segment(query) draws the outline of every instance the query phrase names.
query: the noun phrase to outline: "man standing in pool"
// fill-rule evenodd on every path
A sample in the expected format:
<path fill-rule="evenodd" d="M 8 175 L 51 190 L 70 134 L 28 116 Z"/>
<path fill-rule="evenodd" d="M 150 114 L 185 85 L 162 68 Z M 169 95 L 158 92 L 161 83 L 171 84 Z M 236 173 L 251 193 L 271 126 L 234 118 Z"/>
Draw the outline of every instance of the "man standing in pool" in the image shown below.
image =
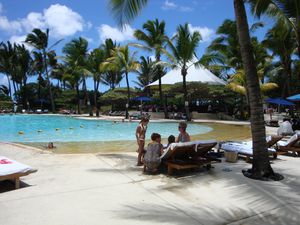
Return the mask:
<path fill-rule="evenodd" d="M 142 118 L 137 128 L 136 129 L 136 136 L 138 147 L 138 159 L 137 166 L 142 166 L 143 164 L 142 160 L 145 150 L 144 151 L 145 141 L 146 133 L 147 129 L 147 125 L 149 121 L 149 119 L 144 117 L 145 118 Z"/>

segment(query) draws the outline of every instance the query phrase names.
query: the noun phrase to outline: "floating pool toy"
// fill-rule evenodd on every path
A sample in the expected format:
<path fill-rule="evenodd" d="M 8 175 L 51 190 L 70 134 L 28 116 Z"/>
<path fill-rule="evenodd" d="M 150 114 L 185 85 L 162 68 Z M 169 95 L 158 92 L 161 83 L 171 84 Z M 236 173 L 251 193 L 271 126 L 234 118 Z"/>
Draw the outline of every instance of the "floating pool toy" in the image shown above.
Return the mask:
<path fill-rule="evenodd" d="M 38 133 L 43 132 L 43 130 L 39 130 L 37 131 Z"/>
<path fill-rule="evenodd" d="M 59 128 L 54 129 L 57 131 L 61 129 Z"/>
<path fill-rule="evenodd" d="M 19 135 L 23 135 L 25 133 L 23 131 L 19 131 L 18 133 Z"/>
<path fill-rule="evenodd" d="M 75 129 L 72 127 L 68 128 L 71 129 Z"/>
<path fill-rule="evenodd" d="M 83 128 L 85 126 L 81 125 L 80 124 L 80 128 Z"/>

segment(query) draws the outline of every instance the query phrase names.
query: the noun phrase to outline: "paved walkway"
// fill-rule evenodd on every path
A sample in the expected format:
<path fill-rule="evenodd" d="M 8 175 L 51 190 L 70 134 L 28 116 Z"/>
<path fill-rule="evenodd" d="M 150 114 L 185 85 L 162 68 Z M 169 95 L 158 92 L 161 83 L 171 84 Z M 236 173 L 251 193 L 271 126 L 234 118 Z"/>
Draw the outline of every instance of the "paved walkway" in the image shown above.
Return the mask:
<path fill-rule="evenodd" d="M 0 143 L 0 154 L 37 168 L 38 172 L 22 178 L 22 188 L 14 191 L 13 186 L 8 182 L 0 182 L 0 225 L 68 225 L 131 224 L 201 224 L 205 225 L 214 224 L 285 224 L 290 225 L 299 224 L 300 218 L 299 212 L 300 208 L 300 158 L 281 156 L 272 165 L 275 170 L 284 175 L 285 179 L 279 182 L 264 182 L 247 179 L 241 174 L 241 170 L 251 166 L 241 160 L 237 163 L 232 164 L 226 163 L 216 164 L 214 169 L 210 171 L 203 170 L 196 173 L 187 173 L 174 177 L 169 177 L 163 174 L 154 176 L 141 174 L 141 168 L 134 166 L 136 157 L 134 153 L 109 154 L 59 155 L 19 146 Z M 231 168 L 229 172 L 222 171 L 225 168 Z"/>

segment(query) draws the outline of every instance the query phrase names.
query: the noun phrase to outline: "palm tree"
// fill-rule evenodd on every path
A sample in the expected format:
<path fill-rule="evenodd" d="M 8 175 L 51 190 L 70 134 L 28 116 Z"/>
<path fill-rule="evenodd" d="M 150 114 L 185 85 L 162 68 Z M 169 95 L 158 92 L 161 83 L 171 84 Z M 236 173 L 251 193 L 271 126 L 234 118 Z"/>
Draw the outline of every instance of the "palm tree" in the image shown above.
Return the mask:
<path fill-rule="evenodd" d="M 139 40 L 145 43 L 146 46 L 137 44 L 134 44 L 135 46 L 143 48 L 154 52 L 156 60 L 157 65 L 158 64 L 157 68 L 157 72 L 159 83 L 159 95 L 161 104 L 163 104 L 164 108 L 165 117 L 167 118 L 168 115 L 166 105 L 164 104 L 163 97 L 162 89 L 161 80 L 162 75 L 164 74 L 162 66 L 159 63 L 161 59 L 161 54 L 163 53 L 167 43 L 169 39 L 165 33 L 165 23 L 164 21 L 160 22 L 156 19 L 154 20 L 149 20 L 143 25 L 143 29 L 147 32 L 145 32 L 142 30 L 137 30 L 134 32 L 134 36 Z"/>
<path fill-rule="evenodd" d="M 127 89 L 127 94 L 126 113 L 126 119 L 128 119 L 128 111 L 130 100 L 130 89 L 128 75 L 131 72 L 136 72 L 139 68 L 139 63 L 135 58 L 136 52 L 135 52 L 131 54 L 130 53 L 128 45 L 117 48 L 111 52 L 113 56 L 110 58 L 106 60 L 108 61 L 102 65 L 105 67 L 114 70 L 115 67 L 120 68 L 122 73 L 125 74 Z"/>
<path fill-rule="evenodd" d="M 168 55 L 171 61 L 173 68 L 180 68 L 183 79 L 184 101 L 187 118 L 189 122 L 191 119 L 189 111 L 187 91 L 186 82 L 186 77 L 188 73 L 188 70 L 190 67 L 198 64 L 196 53 L 196 50 L 201 39 L 200 33 L 196 31 L 192 33 L 189 28 L 187 23 L 184 25 L 180 25 L 177 29 L 177 33 L 174 38 L 175 42 L 175 46 L 170 42 L 169 42 L 172 53 L 172 55 Z"/>
<path fill-rule="evenodd" d="M 47 58 L 48 43 L 49 37 L 49 29 L 46 30 L 46 32 L 41 31 L 43 30 L 37 29 L 33 29 L 31 33 L 27 35 L 25 42 L 29 44 L 42 53 L 43 61 L 44 67 L 45 65 L 45 70 L 47 83 L 50 99 L 52 112 L 54 113 L 55 111 L 55 107 L 53 95 L 52 91 L 50 78 L 48 65 Z"/>
<path fill-rule="evenodd" d="M 94 85 L 94 102 L 96 110 L 96 116 L 99 117 L 99 111 L 98 98 L 98 94 L 99 86 L 101 81 L 101 77 L 103 73 L 104 72 L 100 70 L 100 65 L 105 59 L 105 53 L 103 48 L 96 48 L 98 49 L 94 49 L 88 56 L 87 63 L 87 70 L 90 71 L 93 77 Z"/>
<path fill-rule="evenodd" d="M 83 84 L 83 90 L 85 94 L 85 98 L 87 101 L 87 91 L 85 83 L 86 76 L 90 73 L 89 72 L 86 68 L 87 57 L 88 47 L 88 43 L 85 39 L 80 37 L 81 38 L 71 40 L 70 42 L 65 45 L 63 49 L 63 53 L 66 54 L 65 58 L 64 60 L 68 69 L 65 78 L 69 79 L 75 86 L 77 94 L 78 106 L 78 111 L 79 115 L 81 113 L 80 106 L 80 101 L 79 86 L 81 81 Z"/>
<path fill-rule="evenodd" d="M 249 30 L 245 8 L 243 0 L 234 0 L 234 7 L 236 19 L 239 42 L 241 50 L 241 54 L 247 82 L 247 88 L 249 99 L 250 108 L 251 114 L 251 129 L 253 144 L 253 160 L 252 169 L 243 174 L 255 179 L 261 179 L 268 178 L 274 175 L 273 169 L 270 164 L 266 143 L 266 133 L 265 129 L 263 109 L 262 100 L 260 92 L 258 75 L 250 39 Z"/>
<path fill-rule="evenodd" d="M 119 84 L 123 78 L 119 68 L 115 67 L 112 69 L 107 68 L 105 71 L 105 72 L 102 77 L 101 82 L 108 86 L 112 89 L 115 89 L 116 86 L 119 85 Z M 118 46 L 116 42 L 115 42 L 111 39 L 106 39 L 105 42 L 99 47 L 103 48 L 105 57 L 107 59 L 112 57 L 112 54 L 113 50 L 117 48 Z M 100 70 L 102 70 L 101 67 Z"/>
<path fill-rule="evenodd" d="M 291 28 L 284 25 L 281 20 L 277 22 L 267 33 L 265 38 L 264 43 L 267 48 L 272 51 L 273 55 L 279 57 L 281 65 L 283 69 L 283 85 L 281 97 L 285 98 L 290 95 L 291 91 L 290 90 L 290 86 L 292 75 L 292 62 L 293 62 L 292 58 L 295 48 L 295 42 Z"/>
<path fill-rule="evenodd" d="M 42 76 L 45 70 L 44 61 L 43 62 L 43 57 L 42 53 L 37 51 L 34 51 L 32 52 L 33 56 L 33 63 L 32 68 L 34 72 L 38 74 L 38 79 L 37 77 L 38 83 L 38 99 L 41 99 L 41 84 L 43 81 L 43 76 Z"/>
<path fill-rule="evenodd" d="M 299 0 L 249 0 L 251 7 L 253 13 L 259 17 L 263 14 L 267 13 L 266 14 L 278 20 L 284 21 L 285 22 L 285 26 L 289 27 L 293 30 L 296 37 L 296 41 L 298 46 L 298 55 L 300 58 L 300 4 Z"/>
<path fill-rule="evenodd" d="M 142 56 L 140 58 L 140 69 L 136 72 L 138 73 L 138 77 L 136 78 L 139 80 L 134 82 L 140 87 L 143 88 L 150 84 L 153 80 L 153 75 L 155 67 L 154 63 L 151 59 L 150 57 L 144 58 L 146 57 Z"/>

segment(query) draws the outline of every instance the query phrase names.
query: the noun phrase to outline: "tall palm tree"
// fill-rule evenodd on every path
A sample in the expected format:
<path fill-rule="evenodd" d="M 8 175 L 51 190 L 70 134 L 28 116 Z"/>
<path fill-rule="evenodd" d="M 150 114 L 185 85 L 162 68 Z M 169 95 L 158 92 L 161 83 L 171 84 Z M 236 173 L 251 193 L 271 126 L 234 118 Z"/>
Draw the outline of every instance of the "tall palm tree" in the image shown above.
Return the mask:
<path fill-rule="evenodd" d="M 35 28 L 37 29 L 33 29 L 31 33 L 27 35 L 25 42 L 31 45 L 32 46 L 37 50 L 39 50 L 42 54 L 45 69 L 47 84 L 48 89 L 50 98 L 52 112 L 54 113 L 55 111 L 55 107 L 53 95 L 51 85 L 50 77 L 47 59 L 47 55 L 49 36 L 49 29 L 46 30 L 46 32 L 43 32 L 42 30 Z"/>
<path fill-rule="evenodd" d="M 249 0 L 251 7 L 253 13 L 259 17 L 263 14 L 266 14 L 278 20 L 284 21 L 286 26 L 290 27 L 294 32 L 296 37 L 296 41 L 298 46 L 298 55 L 300 58 L 300 4 L 299 0 Z"/>
<path fill-rule="evenodd" d="M 83 38 L 79 37 L 78 39 L 74 39 L 72 40 L 63 47 L 63 53 L 66 54 L 64 60 L 67 66 L 68 70 L 67 75 L 68 73 L 68 79 L 71 79 L 75 84 L 76 91 L 77 93 L 78 107 L 78 111 L 79 115 L 81 112 L 80 107 L 80 103 L 79 86 L 81 81 L 83 84 L 83 90 L 85 94 L 85 100 L 87 100 L 87 92 L 86 85 L 84 85 L 86 78 L 86 77 L 89 73 L 89 72 L 86 68 L 87 59 L 88 51 L 88 41 Z"/>
<path fill-rule="evenodd" d="M 169 38 L 167 36 L 165 32 L 165 22 L 163 21 L 159 22 L 159 21 L 160 20 L 157 19 L 153 20 L 149 20 L 144 24 L 143 25 L 143 30 L 137 30 L 134 32 L 134 36 L 139 40 L 143 42 L 147 46 L 136 44 L 134 45 L 140 47 L 147 49 L 154 52 L 156 60 L 157 65 L 158 63 L 157 69 L 157 73 L 159 82 L 159 95 L 161 104 L 163 104 L 166 119 L 168 115 L 166 105 L 164 104 L 163 97 L 162 89 L 161 78 L 164 74 L 162 66 L 158 64 L 160 62 L 162 53 L 163 53 L 167 43 L 168 43 Z"/>
<path fill-rule="evenodd" d="M 119 85 L 119 84 L 123 78 L 119 68 L 115 67 L 112 69 L 106 69 L 105 72 L 102 77 L 101 82 L 108 86 L 112 89 L 115 89 L 116 86 Z M 112 57 L 112 54 L 113 50 L 117 48 L 118 46 L 116 42 L 109 38 L 110 39 L 106 39 L 105 42 L 99 47 L 103 48 L 105 57 L 107 59 Z M 102 70 L 101 67 L 100 70 Z"/>
<path fill-rule="evenodd" d="M 259 80 L 258 76 L 250 38 L 246 12 L 243 0 L 234 0 L 234 9 L 236 18 L 239 41 L 241 49 L 241 54 L 247 82 L 247 88 L 249 99 L 250 108 L 251 114 L 251 129 L 253 144 L 253 160 L 252 169 L 243 174 L 255 179 L 261 179 L 268 178 L 274 175 L 273 169 L 270 164 L 266 143 L 266 133 L 265 129 L 263 109 L 262 100 L 259 87 Z"/>
<path fill-rule="evenodd" d="M 196 51 L 201 39 L 201 36 L 199 32 L 191 32 L 187 23 L 186 24 L 178 26 L 177 33 L 174 38 L 175 42 L 174 46 L 170 41 L 169 44 L 173 55 L 168 55 L 171 61 L 173 68 L 178 68 L 181 70 L 181 74 L 183 79 L 184 101 L 187 118 L 189 122 L 191 119 L 189 111 L 188 99 L 187 92 L 186 81 L 186 77 L 188 73 L 188 70 L 191 66 L 198 65 L 198 60 L 196 61 L 197 57 L 196 55 Z"/>
<path fill-rule="evenodd" d="M 138 73 L 138 77 L 136 78 L 139 80 L 134 82 L 140 87 L 143 88 L 148 85 L 153 81 L 153 75 L 155 67 L 155 65 L 153 61 L 152 61 L 150 57 L 144 58 L 146 57 L 142 56 L 140 58 L 140 69 L 136 72 Z"/>
<path fill-rule="evenodd" d="M 94 49 L 91 53 L 89 53 L 87 61 L 87 70 L 90 71 L 93 77 L 94 87 L 94 102 L 96 110 L 96 116 L 99 117 L 99 111 L 98 98 L 98 94 L 99 86 L 101 81 L 101 77 L 104 71 L 103 72 L 100 68 L 100 64 L 104 62 L 105 58 L 105 52 L 103 48 L 96 48 L 98 49 Z"/>
<path fill-rule="evenodd" d="M 128 111 L 130 100 L 130 88 L 128 76 L 130 72 L 136 72 L 139 68 L 139 63 L 135 58 L 136 52 L 132 53 L 133 54 L 130 53 L 128 45 L 127 45 L 120 47 L 112 51 L 112 55 L 113 55 L 111 58 L 107 59 L 107 62 L 103 64 L 105 69 L 105 67 L 113 69 L 113 68 L 118 67 L 116 68 L 121 68 L 122 73 L 125 74 L 127 89 L 127 93 L 126 114 L 126 119 L 128 119 Z"/>
<path fill-rule="evenodd" d="M 282 77 L 283 85 L 281 96 L 284 98 L 288 97 L 291 93 L 290 89 L 292 74 L 292 69 L 293 55 L 295 48 L 295 41 L 293 33 L 291 28 L 284 25 L 281 20 L 277 22 L 267 33 L 265 38 L 264 43 L 267 48 L 272 51 L 273 55 L 279 57 L 281 65 L 283 69 L 283 79 Z"/>
<path fill-rule="evenodd" d="M 37 51 L 34 51 L 32 52 L 33 56 L 33 63 L 32 68 L 35 74 L 36 72 L 38 75 L 37 82 L 38 80 L 38 99 L 41 99 L 41 83 L 44 81 L 43 76 L 42 76 L 45 70 L 44 61 L 43 62 L 43 57 L 42 53 Z"/>

